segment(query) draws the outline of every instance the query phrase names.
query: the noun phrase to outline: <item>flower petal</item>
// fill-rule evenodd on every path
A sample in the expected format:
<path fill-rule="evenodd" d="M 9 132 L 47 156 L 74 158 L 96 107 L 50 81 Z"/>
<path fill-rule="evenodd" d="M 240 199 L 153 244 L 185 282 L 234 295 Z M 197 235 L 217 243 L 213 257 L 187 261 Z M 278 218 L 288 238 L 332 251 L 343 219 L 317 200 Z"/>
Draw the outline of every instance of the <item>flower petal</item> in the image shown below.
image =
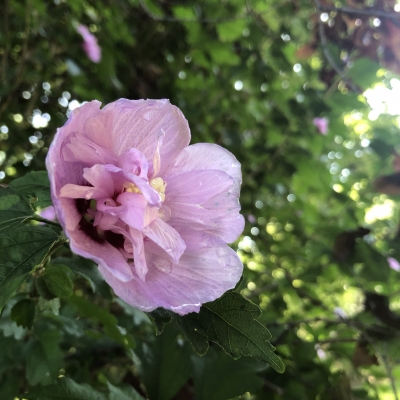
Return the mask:
<path fill-rule="evenodd" d="M 148 312 L 160 307 L 168 309 L 181 315 L 199 311 L 201 304 L 214 300 L 219 297 L 226 291 L 235 287 L 242 274 L 243 266 L 235 251 L 223 244 L 210 248 L 203 248 L 184 253 L 177 264 L 169 265 L 163 256 L 154 249 L 154 244 L 150 245 L 146 242 L 145 246 L 147 263 L 149 270 L 146 277 L 146 282 L 135 279 L 125 283 L 119 281 L 101 265 L 100 270 L 106 280 L 112 287 L 117 295 L 129 304 L 141 310 Z"/>
<path fill-rule="evenodd" d="M 105 169 L 104 165 L 97 164 L 90 168 L 85 168 L 84 170 L 83 177 L 94 187 L 98 190 L 102 190 L 106 195 L 102 197 L 113 197 L 114 193 L 114 186 L 112 174 L 107 170 Z"/>
<path fill-rule="evenodd" d="M 204 143 L 198 143 L 187 147 L 181 151 L 174 164 L 166 173 L 166 176 L 171 175 L 181 174 L 184 172 L 198 170 L 218 170 L 226 173 L 239 182 L 241 182 L 241 165 L 232 153 L 216 144 Z"/>
<path fill-rule="evenodd" d="M 161 165 L 159 174 L 162 175 L 164 169 L 168 167 L 175 159 L 182 149 L 188 145 L 190 140 L 190 130 L 186 119 L 178 108 L 170 104 L 168 100 L 133 100 L 121 99 L 106 106 L 100 112 L 107 115 L 106 131 L 111 132 L 114 153 L 119 155 L 132 148 L 140 150 L 145 156 L 147 160 L 152 160 L 158 145 L 158 140 L 161 135 L 165 135 L 160 152 Z M 112 117 L 117 115 L 117 119 Z"/>
<path fill-rule="evenodd" d="M 161 219 L 159 217 L 154 221 L 143 230 L 144 234 L 159 246 L 171 257 L 174 263 L 178 262 L 186 247 L 185 243 L 177 231 Z"/>
<path fill-rule="evenodd" d="M 132 270 L 119 250 L 106 241 L 99 243 L 95 241 L 81 230 L 65 232 L 70 239 L 70 247 L 73 252 L 87 258 L 91 259 L 98 264 L 100 268 L 108 273 L 114 280 L 122 283 L 130 280 L 134 278 Z"/>
<path fill-rule="evenodd" d="M 200 171 L 193 171 L 185 172 L 179 175 L 164 177 L 167 184 L 166 189 L 166 205 L 175 204 L 179 207 L 180 204 L 201 204 L 210 199 L 222 193 L 230 190 L 235 183 L 234 179 L 222 171 L 212 170 L 204 170 Z"/>
<path fill-rule="evenodd" d="M 91 199 L 95 199 L 97 200 L 109 196 L 104 190 L 88 186 L 83 186 L 71 184 L 68 184 L 61 188 L 60 193 L 60 197 L 70 198 L 73 199 L 82 198 L 87 200 Z"/>

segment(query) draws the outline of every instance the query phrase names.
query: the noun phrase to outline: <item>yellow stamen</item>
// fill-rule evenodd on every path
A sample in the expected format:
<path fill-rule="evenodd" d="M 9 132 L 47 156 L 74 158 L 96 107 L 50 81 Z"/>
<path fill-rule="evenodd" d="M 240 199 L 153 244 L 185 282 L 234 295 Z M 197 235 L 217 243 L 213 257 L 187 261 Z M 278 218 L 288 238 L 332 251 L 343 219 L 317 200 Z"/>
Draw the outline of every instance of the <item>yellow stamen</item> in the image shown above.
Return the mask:
<path fill-rule="evenodd" d="M 165 195 L 166 183 L 162 178 L 158 177 L 159 178 L 152 179 L 150 182 L 150 186 L 157 191 L 160 196 L 162 201 L 166 200 L 165 199 Z"/>
<path fill-rule="evenodd" d="M 141 193 L 139 189 L 135 184 L 130 182 L 126 182 L 125 184 L 124 182 L 123 188 L 125 192 L 134 193 Z"/>

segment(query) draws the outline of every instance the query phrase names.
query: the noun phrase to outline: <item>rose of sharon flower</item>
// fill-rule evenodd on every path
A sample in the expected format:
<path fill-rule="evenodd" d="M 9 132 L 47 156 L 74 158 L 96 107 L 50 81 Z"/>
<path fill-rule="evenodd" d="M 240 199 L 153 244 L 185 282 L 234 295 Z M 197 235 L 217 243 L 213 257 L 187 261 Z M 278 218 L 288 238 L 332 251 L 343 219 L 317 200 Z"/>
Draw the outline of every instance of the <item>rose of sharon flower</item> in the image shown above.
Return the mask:
<path fill-rule="evenodd" d="M 77 29 L 78 33 L 83 37 L 83 48 L 86 54 L 91 61 L 95 63 L 99 63 L 101 59 L 101 49 L 99 45 L 95 36 L 91 33 L 87 27 L 83 25 L 79 25 Z"/>
<path fill-rule="evenodd" d="M 100 102 L 93 101 L 75 109 L 66 124 L 57 132 L 46 159 L 51 185 L 52 197 L 58 220 L 69 238 L 72 251 L 97 263 L 101 273 L 117 295 L 134 307 L 147 312 L 160 307 L 182 314 L 199 311 L 201 304 L 218 298 L 226 291 L 234 287 L 241 277 L 243 266 L 236 253 L 226 244 L 236 240 L 244 228 L 244 220 L 240 213 L 239 195 L 241 180 L 240 164 L 230 152 L 215 144 L 202 143 L 189 146 L 190 134 L 188 123 L 178 108 L 170 104 L 168 100 L 132 100 L 121 99 L 100 109 Z"/>
<path fill-rule="evenodd" d="M 328 131 L 328 127 L 329 121 L 327 118 L 323 117 L 324 118 L 315 118 L 313 119 L 313 123 L 317 128 L 319 132 L 323 135 L 326 135 Z"/>

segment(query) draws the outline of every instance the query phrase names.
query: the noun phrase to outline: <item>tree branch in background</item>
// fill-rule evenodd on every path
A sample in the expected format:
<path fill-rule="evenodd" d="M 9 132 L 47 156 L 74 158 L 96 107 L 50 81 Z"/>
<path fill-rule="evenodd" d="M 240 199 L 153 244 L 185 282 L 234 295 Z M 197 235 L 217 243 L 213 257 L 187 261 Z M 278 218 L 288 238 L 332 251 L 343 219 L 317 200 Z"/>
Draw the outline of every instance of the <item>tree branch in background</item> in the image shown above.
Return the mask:
<path fill-rule="evenodd" d="M 320 17 L 323 10 L 322 9 L 320 4 L 318 0 L 314 0 L 318 16 L 318 21 L 320 42 L 325 56 L 330 65 L 346 84 L 353 92 L 361 94 L 363 92 L 350 81 L 344 72 L 337 64 L 333 57 L 328 48 L 328 43 L 327 38 L 325 32 L 325 27 L 323 22 Z"/>
<path fill-rule="evenodd" d="M 373 17 L 380 17 L 392 19 L 396 20 L 400 19 L 400 15 L 395 12 L 388 12 L 371 8 L 367 9 L 361 9 L 346 7 L 337 7 L 333 6 L 319 5 L 319 9 L 322 11 L 329 12 L 331 11 L 336 12 L 340 12 L 348 14 L 363 15 Z"/>

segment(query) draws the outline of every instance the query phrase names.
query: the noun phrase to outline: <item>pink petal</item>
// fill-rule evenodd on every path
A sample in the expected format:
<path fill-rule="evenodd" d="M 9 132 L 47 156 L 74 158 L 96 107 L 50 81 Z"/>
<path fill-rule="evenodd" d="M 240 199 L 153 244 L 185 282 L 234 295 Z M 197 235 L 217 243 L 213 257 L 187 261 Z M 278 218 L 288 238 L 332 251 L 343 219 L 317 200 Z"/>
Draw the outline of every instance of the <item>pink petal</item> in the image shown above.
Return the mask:
<path fill-rule="evenodd" d="M 177 231 L 169 225 L 159 218 L 154 221 L 143 230 L 143 233 L 155 243 L 163 249 L 172 259 L 174 263 L 178 262 L 186 247 L 185 243 Z"/>
<path fill-rule="evenodd" d="M 104 165 L 99 165 L 97 164 L 90 168 L 85 168 L 84 170 L 83 177 L 94 187 L 102 190 L 106 195 L 102 197 L 113 197 L 114 193 L 114 184 L 113 180 L 112 175 L 109 171 L 105 169 Z"/>
<path fill-rule="evenodd" d="M 147 203 L 143 196 L 139 194 L 125 192 L 118 196 L 117 201 L 122 205 L 118 207 L 114 207 L 99 203 L 97 205 L 98 210 L 116 215 L 124 222 L 129 225 L 129 226 L 138 230 L 142 230 L 144 228 L 145 214 Z"/>
<path fill-rule="evenodd" d="M 147 160 L 152 160 L 156 150 L 160 136 L 165 135 L 160 151 L 160 155 L 161 163 L 159 175 L 162 175 L 165 168 L 174 161 L 182 149 L 188 145 L 190 140 L 190 132 L 187 121 L 181 112 L 178 108 L 170 104 L 168 100 L 131 100 L 121 99 L 106 106 L 100 112 L 108 116 L 107 121 L 106 130 L 111 133 L 114 153 L 119 155 L 132 148 L 138 149 L 143 153 Z M 113 120 L 112 115 L 118 115 L 118 119 Z"/>
<path fill-rule="evenodd" d="M 62 154 L 65 161 L 72 162 L 79 162 L 83 163 L 87 165 L 102 164 L 107 164 L 115 162 L 115 158 L 110 151 L 98 145 L 94 142 L 87 138 L 82 135 L 72 136 L 73 137 L 68 138 L 64 146 Z"/>
<path fill-rule="evenodd" d="M 204 143 L 198 143 L 187 147 L 181 151 L 174 164 L 167 172 L 166 176 L 179 174 L 190 171 L 199 170 L 218 170 L 226 173 L 240 183 L 242 179 L 241 172 L 241 166 L 233 154 L 216 144 Z"/>
<path fill-rule="evenodd" d="M 88 186 L 81 186 L 72 184 L 68 184 L 61 188 L 60 193 L 60 197 L 70 198 L 73 199 L 82 198 L 87 200 L 92 199 L 99 199 L 109 196 L 104 190 Z"/>
<path fill-rule="evenodd" d="M 234 179 L 222 171 L 212 170 L 205 170 L 201 171 L 191 171 L 183 173 L 179 175 L 165 177 L 165 181 L 167 182 L 166 193 L 166 206 L 172 204 L 179 206 L 181 204 L 195 204 L 199 205 L 223 192 L 229 191 L 235 183 Z"/>
<path fill-rule="evenodd" d="M 73 252 L 86 258 L 91 259 L 99 265 L 99 267 L 115 280 L 121 282 L 127 282 L 134 278 L 133 272 L 120 251 L 106 241 L 102 243 L 98 243 L 89 238 L 82 230 L 76 230 L 74 231 L 69 231 L 68 235 L 70 239 L 70 247 Z"/>
<path fill-rule="evenodd" d="M 163 256 L 155 252 L 151 253 L 147 251 L 152 247 L 145 243 L 148 271 L 145 282 L 135 279 L 125 283 L 117 280 L 104 266 L 100 266 L 100 271 L 119 297 L 136 308 L 148 312 L 160 307 L 173 311 L 182 315 L 192 312 L 198 312 L 202 303 L 214 300 L 219 297 L 226 291 L 233 288 L 241 277 L 243 266 L 236 253 L 230 248 L 223 244 L 216 247 L 198 249 L 194 251 L 185 251 L 177 264 L 173 264 L 165 260 Z"/>
<path fill-rule="evenodd" d="M 134 149 L 130 149 L 119 156 L 118 164 L 124 172 L 131 174 L 136 175 L 142 178 L 147 178 L 148 172 L 148 163 L 146 159 L 142 153 L 138 150 L 133 148 Z"/>

